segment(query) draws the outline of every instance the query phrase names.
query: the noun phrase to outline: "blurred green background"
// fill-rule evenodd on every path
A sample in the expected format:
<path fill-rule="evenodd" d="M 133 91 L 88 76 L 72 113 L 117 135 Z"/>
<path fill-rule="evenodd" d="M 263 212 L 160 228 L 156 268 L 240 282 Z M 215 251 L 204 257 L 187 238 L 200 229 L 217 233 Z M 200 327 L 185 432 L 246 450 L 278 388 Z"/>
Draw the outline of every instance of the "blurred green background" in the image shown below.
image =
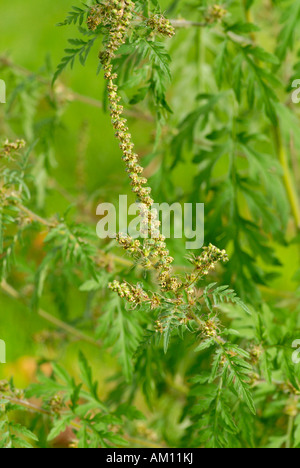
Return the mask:
<path fill-rule="evenodd" d="M 76 162 L 84 127 L 88 129 L 84 135 L 87 141 L 84 151 L 86 177 L 84 181 L 86 192 L 96 194 L 96 201 L 115 201 L 119 193 L 128 193 L 129 189 L 117 143 L 114 139 L 109 117 L 102 109 L 81 102 L 73 101 L 65 104 L 61 128 L 56 132 L 54 142 L 55 163 L 51 169 L 51 176 L 72 195 L 76 197 L 77 193 L 74 189 L 78 175 L 76 171 Z M 1 12 L 0 24 L 1 44 L 0 55 L 5 55 L 14 63 L 36 74 L 46 66 L 55 69 L 61 58 L 69 36 L 76 36 L 75 29 L 56 27 L 57 23 L 63 20 L 73 4 L 74 0 L 61 0 L 57 3 L 50 0 L 30 0 L 25 3 L 21 0 L 0 0 Z M 33 380 L 35 374 L 37 357 L 47 359 L 55 355 L 58 350 L 36 342 L 35 334 L 48 326 L 45 321 L 33 314 L 26 307 L 0 293 L 1 318 L 0 323 L 0 338 L 7 342 L 7 365 L 0 367 L 0 378 L 13 376 L 17 386 L 23 387 Z M 62 74 L 61 80 L 65 86 L 82 95 L 102 101 L 104 83 L 101 74 L 97 78 L 96 73 L 98 62 L 96 45 L 89 57 L 84 69 L 76 62 L 73 72 L 69 69 Z M 105 377 L 114 373 L 115 360 L 106 352 L 99 351 L 98 355 L 87 345 L 73 344 L 67 348 L 62 347 L 59 351 L 63 362 L 76 373 L 75 357 L 79 348 L 93 356 L 93 364 L 96 377 L 103 386 Z M 274 288 L 281 288 L 287 291 L 296 289 L 292 278 L 297 266 L 297 246 L 293 245 L 288 249 L 278 249 L 278 253 L 284 265 L 284 275 L 273 283 Z M 151 152 L 154 131 L 153 124 L 144 120 L 130 119 L 130 126 L 139 154 L 146 155 Z M 186 97 L 189 80 L 189 69 L 182 68 L 181 81 L 181 90 L 179 94 L 176 79 L 170 94 L 172 103 L 179 113 L 178 118 L 186 113 L 192 103 L 193 96 Z M 173 182 L 175 186 L 185 188 L 189 187 L 193 169 L 193 165 L 188 162 L 183 165 L 179 165 L 174 173 Z M 52 194 L 46 209 L 46 214 L 63 213 L 71 203 L 62 197 L 57 198 Z M 85 298 L 80 295 L 70 298 L 71 308 L 71 316 L 77 317 L 85 307 Z M 180 38 L 173 51 L 177 56 L 177 71 L 185 61 L 186 56 L 179 46 Z M 23 130 L 18 121 L 9 123 L 15 126 L 16 132 L 23 137 Z M 38 110 L 47 118 L 53 111 L 46 106 Z M 7 96 L 13 92 L 13 84 L 7 81 Z M 197 53 L 193 44 L 187 53 L 192 55 Z M 42 305 L 47 308 L 47 301 L 44 297 Z M 47 309 L 47 312 L 55 314 L 55 310 Z"/>
<path fill-rule="evenodd" d="M 124 179 L 118 146 L 114 139 L 109 118 L 101 109 L 78 102 L 72 102 L 66 105 L 62 120 L 63 128 L 55 135 L 55 166 L 51 171 L 51 175 L 68 190 L 72 193 L 75 184 L 76 172 L 76 159 L 82 126 L 88 127 L 88 143 L 86 150 L 87 192 L 99 189 L 102 194 L 109 191 L 109 187 L 118 183 L 123 184 Z M 1 16 L 0 23 L 1 37 L 0 56 L 5 55 L 16 64 L 36 74 L 50 62 L 54 70 L 61 59 L 69 37 L 77 32 L 73 29 L 56 27 L 57 23 L 63 20 L 73 4 L 73 0 L 62 0 L 58 2 L 31 0 L 25 3 L 20 0 L 9 1 L 0 0 Z M 0 365 L 0 378 L 14 378 L 16 386 L 23 387 L 33 380 L 36 372 L 36 358 L 44 356 L 46 359 L 57 354 L 58 350 L 49 348 L 36 342 L 35 333 L 49 326 L 46 322 L 30 312 L 28 308 L 0 293 L 1 320 L 0 325 L 0 338 L 6 341 L 7 349 L 7 365 Z M 84 69 L 77 63 L 73 71 L 67 70 L 63 77 L 64 84 L 79 94 L 102 100 L 103 80 L 95 75 L 98 63 L 96 50 L 90 56 Z M 81 344 L 73 343 L 65 355 L 63 346 L 60 352 L 63 362 L 76 373 L 75 363 L 79 348 L 95 357 L 94 349 Z M 98 370 L 95 375 L 103 383 L 105 375 L 113 373 L 111 367 L 114 361 L 108 354 L 100 352 L 93 361 Z M 54 198 L 47 208 L 49 214 L 63 213 L 70 203 L 59 196 L 59 202 Z M 75 308 L 71 313 L 78 314 L 85 306 L 83 299 L 78 297 L 71 300 Z M 141 143 L 148 130 L 143 123 L 136 132 L 136 141 Z M 22 137 L 24 133 L 17 122 L 13 122 L 18 136 Z M 8 98 L 14 90 L 13 83 L 7 82 L 7 94 Z M 51 114 L 51 109 L 45 105 L 45 109 L 40 109 L 46 116 Z"/>
<path fill-rule="evenodd" d="M 97 221 L 95 214 L 96 205 L 103 201 L 117 202 L 119 194 L 128 194 L 134 200 L 124 171 L 124 167 L 108 114 L 100 108 L 76 100 L 63 103 L 62 109 L 61 126 L 55 132 L 49 172 L 52 178 L 72 196 L 77 197 L 78 172 L 77 163 L 81 140 L 85 139 L 84 152 L 84 186 L 85 195 L 92 194 L 91 204 L 87 208 L 91 217 L 95 216 L 95 229 Z M 0 338 L 6 342 L 7 350 L 7 365 L 0 365 L 0 379 L 13 377 L 16 387 L 24 388 L 36 378 L 37 365 L 54 358 L 67 367 L 72 374 L 77 375 L 77 356 L 80 349 L 90 358 L 95 377 L 99 382 L 101 392 L 107 392 L 110 386 L 106 382 L 106 377 L 113 375 L 119 368 L 115 359 L 106 351 L 96 350 L 91 346 L 81 343 L 64 344 L 64 338 L 58 339 L 52 346 L 47 343 L 40 343 L 38 337 L 43 330 L 56 329 L 32 312 L 28 307 L 0 292 Z M 60 2 L 32 0 L 25 3 L 20 0 L 9 1 L 0 0 L 1 12 L 0 24 L 1 36 L 0 56 L 8 58 L 16 67 L 16 73 L 20 69 L 20 76 L 34 75 L 43 76 L 51 70 L 53 74 L 64 53 L 64 48 L 68 47 L 67 38 L 79 36 L 75 27 L 58 27 L 57 23 L 63 21 L 71 7 L 80 4 L 71 0 L 61 0 Z M 104 81 L 102 75 L 96 76 L 98 64 L 97 49 L 101 48 L 99 41 L 92 51 L 84 68 L 77 62 L 72 71 L 69 67 L 60 78 L 57 88 L 63 83 L 62 96 L 68 88 L 82 96 L 103 101 Z M 138 153 L 143 157 L 151 153 L 154 141 L 155 124 L 144 119 L 128 118 Z M 63 214 L 70 204 L 70 200 L 53 190 L 48 194 L 46 207 L 41 208 L 45 215 Z M 76 319 L 84 313 L 86 306 L 86 295 L 74 292 L 75 296 L 67 297 L 70 304 L 70 317 Z M 188 188 L 190 184 L 189 174 L 192 175 L 193 165 L 185 164 L 184 169 L 186 176 L 182 178 L 182 168 L 181 164 L 174 172 L 174 186 Z M 53 110 L 46 100 L 41 99 L 37 114 L 29 117 L 36 122 L 53 117 Z M 26 122 L 20 122 L 13 112 L 8 123 L 18 137 L 26 137 Z M 50 300 L 43 296 L 42 306 L 48 313 L 58 316 L 57 311 Z M 182 116 L 186 111 L 188 101 L 180 94 L 175 96 Z M 5 114 L 0 111 L 0 123 L 1 139 L 12 136 L 6 134 Z M 15 82 L 7 80 L 6 75 L 7 95 L 8 101 L 15 91 Z M 35 269 L 36 259 L 31 259 L 30 268 Z M 193 96 L 189 94 L 189 103 L 193 104 Z M 180 54 L 180 60 L 184 63 L 184 55 Z M 37 238 L 37 249 L 41 240 Z M 180 67 L 179 60 L 176 67 Z"/>

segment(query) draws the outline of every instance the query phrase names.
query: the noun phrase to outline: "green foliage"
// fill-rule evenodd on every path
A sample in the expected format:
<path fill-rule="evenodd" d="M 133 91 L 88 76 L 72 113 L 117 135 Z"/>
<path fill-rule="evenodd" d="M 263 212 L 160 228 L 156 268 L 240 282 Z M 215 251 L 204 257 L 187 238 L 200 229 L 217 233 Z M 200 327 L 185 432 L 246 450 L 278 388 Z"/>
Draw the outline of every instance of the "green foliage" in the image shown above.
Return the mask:
<path fill-rule="evenodd" d="M 73 6 L 66 19 L 62 22 L 57 25 L 59 26 L 63 26 L 70 25 L 74 24 L 74 25 L 78 23 L 81 26 L 83 22 L 88 11 L 87 9 L 83 9 L 75 6 Z"/>
<path fill-rule="evenodd" d="M 293 362 L 293 342 L 299 338 L 299 234 L 300 222 L 298 174 L 300 148 L 298 111 L 290 103 L 290 81 L 298 77 L 299 61 L 296 48 L 300 1 L 276 2 L 267 7 L 252 1 L 230 1 L 221 7 L 210 2 L 139 0 L 125 3 L 134 15 L 117 20 L 111 3 L 103 0 L 90 5 L 74 6 L 61 26 L 76 27 L 80 37 L 68 40 L 70 45 L 54 72 L 49 59 L 35 75 L 0 57 L 1 71 L 14 88 L 3 111 L 3 134 L 0 151 L 0 276 L 4 302 L 9 294 L 22 310 L 22 323 L 13 324 L 19 330 L 33 320 L 38 382 L 31 376 L 24 392 L 17 390 L 7 374 L 0 384 L 0 447 L 53 447 L 57 444 L 83 448 L 132 447 L 139 446 L 231 448 L 300 447 L 299 390 L 299 364 Z M 115 201 L 124 184 L 116 162 L 123 154 L 113 142 L 110 154 L 108 149 L 114 133 L 106 130 L 109 120 L 107 109 L 119 105 L 119 93 L 126 119 L 122 118 L 123 109 L 112 122 L 124 156 L 133 138 L 156 202 L 205 203 L 205 238 L 214 244 L 188 257 L 182 239 L 152 244 L 143 239 L 138 246 L 129 238 L 116 237 L 118 242 L 97 239 L 95 211 L 97 200 Z M 85 83 L 85 96 L 64 86 L 64 71 L 78 60 L 85 68 L 73 69 L 79 83 Z M 70 128 L 66 124 L 71 105 L 80 100 L 86 122 L 69 137 Z M 102 83 L 103 71 L 109 87 L 103 92 L 103 103 L 89 97 L 89 80 Z M 89 75 L 88 56 L 96 57 L 95 44 L 101 43 L 99 71 Z M 106 186 L 95 187 L 88 178 L 110 171 Z M 134 158 L 131 167 L 124 157 L 129 174 L 139 164 Z M 141 198 L 141 190 L 131 177 L 133 191 Z M 38 322 L 43 319 L 52 324 L 47 329 Z M 72 140 L 76 131 L 77 156 Z M 126 258 L 120 250 L 120 244 L 128 252 Z M 60 147 L 66 137 L 67 150 Z M 169 23 L 161 12 L 174 19 Z"/>
<path fill-rule="evenodd" d="M 96 331 L 96 336 L 103 340 L 103 346 L 106 348 L 111 349 L 112 353 L 118 356 L 125 376 L 128 382 L 132 379 L 134 369 L 133 364 L 133 355 L 134 355 L 142 337 L 142 330 L 140 325 L 140 321 L 136 318 L 136 312 L 124 309 L 123 305 L 118 297 L 114 297 L 109 301 L 107 301 L 106 310 L 99 321 Z"/>
<path fill-rule="evenodd" d="M 290 2 L 288 6 L 284 8 L 284 12 L 282 15 L 281 21 L 283 24 L 278 40 L 278 44 L 277 48 L 276 53 L 280 60 L 285 59 L 289 49 L 293 50 L 296 39 L 297 29 L 300 19 L 300 1 L 294 1 Z"/>
<path fill-rule="evenodd" d="M 39 439 L 29 430 L 25 427 L 11 421 L 5 420 L 0 422 L 1 438 L 0 444 L 0 448 L 34 448 L 32 444 Z M 17 406 L 13 407 L 11 406 L 7 408 L 7 411 L 17 409 Z"/>
<path fill-rule="evenodd" d="M 58 66 L 53 78 L 53 84 L 59 76 L 65 69 L 65 68 L 69 66 L 73 68 L 76 59 L 77 57 L 81 65 L 85 65 L 87 59 L 93 45 L 95 41 L 96 37 L 92 37 L 86 41 L 82 39 L 69 39 L 69 42 L 72 48 L 66 48 L 64 52 L 68 54 L 62 58 L 61 62 Z"/>

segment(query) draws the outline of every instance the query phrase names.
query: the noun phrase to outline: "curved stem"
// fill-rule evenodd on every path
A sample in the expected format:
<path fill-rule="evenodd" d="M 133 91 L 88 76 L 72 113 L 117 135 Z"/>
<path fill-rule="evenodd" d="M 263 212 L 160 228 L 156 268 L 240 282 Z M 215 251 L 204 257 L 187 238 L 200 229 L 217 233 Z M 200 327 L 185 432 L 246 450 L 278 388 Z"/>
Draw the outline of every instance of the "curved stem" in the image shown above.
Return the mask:
<path fill-rule="evenodd" d="M 288 198 L 291 208 L 292 213 L 295 223 L 296 227 L 299 232 L 300 228 L 300 206 L 297 191 L 294 185 L 294 182 L 291 173 L 287 153 L 283 143 L 282 138 L 279 122 L 275 125 L 273 127 L 275 138 L 275 142 L 278 158 L 283 171 L 283 179 Z"/>
<path fill-rule="evenodd" d="M 21 203 L 17 203 L 18 208 L 25 214 L 33 221 L 35 221 L 49 228 L 52 228 L 56 226 L 56 223 L 50 222 L 47 220 L 46 220 L 35 213 L 33 212 L 22 204 Z"/>
<path fill-rule="evenodd" d="M 67 101 L 72 102 L 79 102 L 99 109 L 103 109 L 103 104 L 100 100 L 93 98 L 89 96 L 83 95 L 67 87 L 60 81 L 56 86 L 53 91 L 55 95 L 62 95 Z M 21 66 L 18 65 L 4 55 L 0 57 L 0 66 L 6 67 L 16 71 L 20 74 L 25 77 L 30 77 L 34 76 L 38 82 L 46 86 L 51 86 L 51 80 L 45 78 L 41 75 Z M 153 118 L 150 113 L 146 113 L 141 110 L 137 109 L 126 109 L 126 114 L 130 117 L 137 119 L 147 120 L 145 121 L 153 122 Z"/>
<path fill-rule="evenodd" d="M 278 159 L 283 171 L 283 180 L 287 195 L 291 208 L 292 213 L 295 223 L 298 232 L 300 229 L 300 207 L 297 190 L 296 190 L 290 169 L 288 157 L 286 149 L 282 140 L 281 130 L 280 128 L 279 119 L 277 119 L 277 123 L 273 127 L 276 148 Z M 246 20 L 249 24 L 252 20 L 250 9 L 247 9 L 246 0 L 243 0 Z M 255 42 L 255 35 L 252 31 L 251 36 L 252 41 Z"/>
<path fill-rule="evenodd" d="M 38 315 L 45 320 L 54 325 L 58 328 L 63 330 L 80 340 L 88 343 L 99 348 L 103 347 L 102 346 L 101 342 L 95 340 L 91 337 L 87 335 L 68 324 L 58 319 L 52 315 L 41 309 L 38 310 Z M 18 300 L 22 299 L 22 296 L 11 286 L 4 281 L 3 280 L 0 286 L 3 291 L 11 297 Z"/>

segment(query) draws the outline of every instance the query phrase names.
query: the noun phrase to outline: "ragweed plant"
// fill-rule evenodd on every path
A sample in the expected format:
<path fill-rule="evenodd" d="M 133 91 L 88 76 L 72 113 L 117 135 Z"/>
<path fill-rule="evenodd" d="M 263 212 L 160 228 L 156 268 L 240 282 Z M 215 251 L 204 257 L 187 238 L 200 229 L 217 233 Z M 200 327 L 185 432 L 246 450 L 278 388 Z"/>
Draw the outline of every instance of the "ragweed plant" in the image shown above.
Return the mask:
<path fill-rule="evenodd" d="M 283 15 L 278 42 L 269 17 L 276 23 L 283 9 L 280 4 L 255 6 L 255 2 L 214 2 L 105 0 L 74 7 L 60 26 L 77 25 L 80 37 L 72 38 L 57 71 L 53 71 L 49 59 L 37 75 L 0 56 L 1 73 L 16 86 L 0 119 L 2 134 L 0 153 L 0 233 L 1 299 L 7 308 L 9 295 L 22 310 L 22 329 L 31 324 L 29 333 L 37 353 L 30 387 L 18 390 L 9 375 L 0 383 L 0 446 L 7 447 L 215 447 L 300 447 L 299 392 L 299 365 L 295 361 L 295 342 L 299 337 L 299 293 L 290 292 L 290 277 L 300 268 L 295 247 L 299 242 L 299 207 L 297 185 L 299 159 L 298 116 L 279 80 L 296 79 L 299 68 L 296 47 L 299 2 L 292 1 Z M 116 161 L 120 154 L 140 213 L 141 236 L 137 240 L 120 231 L 113 242 L 100 242 L 95 233 L 95 201 L 120 192 L 123 178 L 121 168 Z M 206 201 L 206 248 L 187 254 L 180 241 L 166 240 L 162 234 L 158 213 L 153 209 L 154 201 Z M 102 102 L 76 92 L 64 85 L 62 73 L 77 61 L 86 66 L 99 55 L 98 84 L 105 83 Z M 118 146 L 110 148 L 116 165 L 111 190 L 95 189 L 89 179 L 99 172 L 99 151 L 104 173 L 107 156 L 109 113 Z M 70 141 L 61 149 L 68 110 L 80 102 L 87 120 L 79 128 L 78 148 L 70 152 Z M 79 81 L 87 83 L 88 75 L 80 71 Z M 80 349 L 78 362 L 74 363 L 74 349 Z M 74 167 L 72 188 L 70 166 Z"/>
<path fill-rule="evenodd" d="M 132 186 L 132 190 L 137 196 L 137 201 L 141 206 L 141 233 L 150 235 L 151 239 L 144 239 L 142 243 L 128 236 L 118 235 L 119 244 L 137 258 L 141 258 L 143 267 L 152 267 L 157 271 L 160 288 L 160 292 L 151 294 L 143 290 L 141 284 L 137 287 L 114 280 L 108 287 L 135 307 L 142 304 L 157 313 L 156 331 L 163 336 L 165 353 L 167 350 L 171 334 L 180 328 L 200 332 L 201 348 L 216 345 L 219 349 L 216 354 L 221 361 L 221 378 L 234 380 L 233 387 L 246 402 L 251 411 L 255 411 L 248 383 L 248 373 L 251 367 L 243 358 L 248 356 L 241 352 L 223 339 L 224 330 L 222 330 L 217 316 L 210 305 L 205 313 L 205 299 L 212 293 L 216 305 L 221 301 L 241 302 L 232 291 L 225 287 L 214 289 L 216 285 L 211 285 L 203 295 L 197 295 L 196 285 L 220 262 L 228 260 L 225 250 L 221 251 L 212 245 L 204 249 L 204 253 L 191 261 L 195 269 L 182 280 L 172 273 L 173 259 L 167 249 L 164 236 L 159 233 L 159 223 L 157 213 L 150 210 L 154 202 L 150 197 L 151 189 L 147 185 L 147 178 L 141 176 L 143 170 L 138 161 L 138 156 L 134 151 L 131 134 L 123 116 L 123 109 L 116 82 L 118 75 L 114 73 L 113 60 L 118 50 L 126 41 L 131 22 L 139 19 L 139 15 L 135 18 L 135 3 L 129 0 L 105 1 L 92 8 L 87 20 L 88 27 L 93 31 L 102 26 L 106 26 L 108 31 L 104 38 L 104 49 L 100 53 L 99 57 L 107 82 L 107 90 L 111 119 L 123 156 Z M 157 33 L 171 38 L 175 32 L 169 21 L 161 16 L 151 16 L 145 23 L 152 30 L 150 34 Z M 193 330 L 193 323 L 197 325 Z"/>

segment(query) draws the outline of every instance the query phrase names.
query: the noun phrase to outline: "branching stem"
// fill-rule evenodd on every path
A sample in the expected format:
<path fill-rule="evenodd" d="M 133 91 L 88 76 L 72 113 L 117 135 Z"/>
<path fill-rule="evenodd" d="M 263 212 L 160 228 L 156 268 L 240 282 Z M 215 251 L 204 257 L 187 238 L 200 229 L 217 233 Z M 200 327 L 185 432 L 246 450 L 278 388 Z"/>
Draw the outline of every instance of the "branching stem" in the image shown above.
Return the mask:
<path fill-rule="evenodd" d="M 63 330 L 80 340 L 88 343 L 99 348 L 102 348 L 101 342 L 97 341 L 80 331 L 68 324 L 60 320 L 42 309 L 38 309 L 38 315 L 45 320 L 54 325 L 58 328 Z M 1 284 L 1 289 L 7 294 L 11 297 L 17 300 L 23 300 L 22 296 L 10 285 L 5 281 L 3 280 Z"/>

